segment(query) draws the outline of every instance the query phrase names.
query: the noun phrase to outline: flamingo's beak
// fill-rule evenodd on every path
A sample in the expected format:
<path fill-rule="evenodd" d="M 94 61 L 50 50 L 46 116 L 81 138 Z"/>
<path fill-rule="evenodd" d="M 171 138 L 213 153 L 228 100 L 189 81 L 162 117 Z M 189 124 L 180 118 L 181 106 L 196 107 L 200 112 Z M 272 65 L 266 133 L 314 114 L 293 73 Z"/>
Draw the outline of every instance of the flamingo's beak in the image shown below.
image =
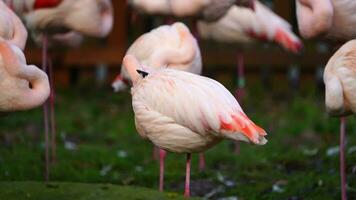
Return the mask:
<path fill-rule="evenodd" d="M 249 8 L 252 10 L 255 10 L 255 0 L 236 0 L 236 3 L 234 3 L 238 6 Z"/>

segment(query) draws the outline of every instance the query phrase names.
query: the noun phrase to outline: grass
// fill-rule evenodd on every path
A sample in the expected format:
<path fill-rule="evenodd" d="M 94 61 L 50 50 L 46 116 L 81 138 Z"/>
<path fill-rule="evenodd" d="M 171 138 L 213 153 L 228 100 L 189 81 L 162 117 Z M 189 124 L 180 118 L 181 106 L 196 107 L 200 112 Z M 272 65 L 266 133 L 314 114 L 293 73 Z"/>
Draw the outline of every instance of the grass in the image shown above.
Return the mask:
<path fill-rule="evenodd" d="M 42 200 L 47 200 L 49 196 L 50 199 L 73 200 L 73 199 L 80 200 L 116 199 L 148 200 L 161 200 L 165 199 L 174 200 L 184 199 L 185 198 L 174 193 L 162 193 L 145 188 L 124 186 L 117 186 L 110 184 L 98 184 L 76 183 L 55 183 L 47 184 L 36 182 L 0 182 L 0 192 L 2 199 L 13 200 L 31 199 Z"/>
<path fill-rule="evenodd" d="M 138 196 L 126 197 L 121 199 L 141 199 L 147 192 L 158 197 L 151 199 L 168 198 L 169 194 L 159 194 L 145 189 L 137 190 L 131 189 L 139 186 L 156 190 L 158 186 L 158 164 L 152 157 L 152 145 L 139 137 L 135 130 L 129 93 L 113 94 L 108 89 L 80 87 L 64 89 L 58 91 L 56 110 L 58 138 L 57 162 L 51 166 L 51 178 L 59 188 L 53 190 L 42 185 L 44 152 L 41 109 L 36 109 L 28 112 L 12 113 L 0 118 L 0 181 L 0 197 L 10 197 L 0 199 L 11 199 L 17 193 L 22 199 L 28 194 L 35 199 L 44 199 L 49 194 L 55 199 L 112 199 L 123 191 Z M 241 143 L 239 156 L 233 153 L 233 142 L 225 141 L 206 152 L 207 169 L 203 172 L 198 171 L 198 156 L 193 156 L 192 171 L 192 192 L 194 196 L 207 197 L 214 199 L 225 197 L 237 197 L 241 200 L 282 199 L 318 199 L 322 200 L 339 199 L 340 191 L 338 164 L 338 153 L 327 156 L 327 151 L 338 145 L 338 120 L 325 115 L 322 96 L 310 90 L 301 90 L 296 96 L 287 92 L 275 91 L 271 93 L 260 87 L 255 86 L 248 89 L 249 93 L 242 104 L 246 113 L 258 124 L 267 129 L 269 142 L 264 147 Z M 185 165 L 185 155 L 168 154 L 166 166 L 165 189 L 172 194 L 183 193 Z M 356 122 L 354 117 L 349 117 L 347 128 L 348 145 L 347 162 L 348 190 L 349 199 L 356 199 L 356 151 L 352 150 L 356 144 Z M 105 184 L 111 184 L 108 191 L 101 189 Z M 68 198 L 63 196 L 68 191 Z M 99 196 L 94 198 L 94 194 Z"/>

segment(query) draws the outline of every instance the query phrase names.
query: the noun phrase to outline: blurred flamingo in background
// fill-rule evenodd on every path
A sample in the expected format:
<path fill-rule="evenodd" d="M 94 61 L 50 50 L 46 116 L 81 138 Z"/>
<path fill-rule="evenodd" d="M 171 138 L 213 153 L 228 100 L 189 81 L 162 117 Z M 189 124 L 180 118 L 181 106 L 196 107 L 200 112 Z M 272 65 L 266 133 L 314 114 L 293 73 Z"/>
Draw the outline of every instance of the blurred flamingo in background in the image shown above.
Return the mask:
<path fill-rule="evenodd" d="M 250 43 L 257 40 L 266 41 L 272 41 L 277 43 L 285 49 L 294 53 L 298 53 L 302 47 L 302 43 L 298 37 L 292 32 L 291 27 L 288 22 L 278 16 L 265 6 L 257 1 L 255 1 L 255 11 L 241 7 L 233 6 L 224 17 L 215 22 L 208 22 L 200 20 L 197 25 L 199 35 L 204 39 L 212 39 L 220 42 L 237 43 Z"/>
<path fill-rule="evenodd" d="M 29 0 L 23 1 L 5 0 L 9 7 L 13 9 L 23 20 L 29 30 L 34 41 L 43 46 L 43 62 L 42 67 L 44 71 L 49 71 L 49 77 L 51 85 L 51 92 L 49 105 L 44 105 L 45 127 L 46 135 L 49 130 L 48 123 L 50 120 L 51 131 L 52 161 L 56 161 L 56 131 L 55 133 L 54 95 L 52 67 L 47 51 L 48 45 L 59 47 L 57 45 L 73 47 L 79 46 L 84 35 L 99 37 L 106 37 L 110 32 L 113 25 L 113 8 L 110 0 L 79 0 L 75 1 L 67 0 Z"/>
<path fill-rule="evenodd" d="M 202 61 L 199 47 L 196 40 L 190 32 L 187 26 L 180 22 L 169 25 L 163 25 L 139 37 L 130 47 L 127 51 L 125 55 L 134 55 L 145 67 L 154 68 L 166 67 L 186 71 L 197 74 L 201 74 L 202 68 Z M 124 90 L 131 82 L 130 77 L 125 67 L 121 67 L 121 72 L 114 81 L 112 85 L 116 92 Z"/>
<path fill-rule="evenodd" d="M 196 40 L 191 33 L 185 24 L 178 22 L 171 25 L 163 25 L 139 37 L 130 47 L 127 51 L 125 55 L 132 55 L 136 57 L 145 68 L 153 69 L 160 68 L 172 68 L 197 74 L 201 74 L 202 68 L 202 61 L 199 47 Z M 128 87 L 132 82 L 131 78 L 125 66 L 122 66 L 120 75 L 118 75 L 112 85 L 115 91 L 121 91 Z M 164 159 L 166 154 L 164 150 L 160 150 L 159 154 L 160 160 L 160 179 L 159 190 L 163 192 L 164 170 Z M 154 148 L 154 155 L 156 151 Z"/>
<path fill-rule="evenodd" d="M 231 7 L 225 16 L 214 22 L 208 22 L 200 19 L 197 23 L 197 30 L 202 39 L 211 39 L 220 42 L 233 43 L 250 44 L 256 41 L 263 41 L 261 42 L 271 41 L 276 42 L 286 50 L 297 54 L 301 49 L 303 45 L 299 38 L 292 32 L 290 24 L 280 17 L 272 12 L 272 11 L 258 1 L 255 2 L 253 11 L 244 7 L 236 6 Z M 241 103 L 245 93 L 244 58 L 240 51 L 237 54 L 237 72 L 238 81 L 237 85 L 236 96 L 240 103 Z M 239 153 L 239 145 L 237 141 L 235 148 L 235 153 Z"/>
<path fill-rule="evenodd" d="M 157 146 L 170 152 L 183 153 L 187 153 L 186 173 L 185 196 L 190 197 L 190 169 L 191 153 L 202 152 L 215 145 L 223 139 L 241 140 L 247 142 L 251 142 L 258 145 L 263 145 L 268 141 L 265 139 L 266 133 L 264 130 L 253 123 L 245 114 L 236 100 L 227 89 L 219 83 L 209 78 L 182 71 L 167 68 L 153 69 L 152 68 L 146 69 L 138 62 L 134 56 L 126 55 L 123 61 L 124 65 L 130 76 L 134 86 L 131 89 L 133 110 L 135 114 L 135 122 L 138 133 L 144 138 L 147 138 Z"/>
<path fill-rule="evenodd" d="M 356 6 L 356 1 L 352 0 L 322 0 L 324 1 L 316 0 L 296 0 L 296 7 L 298 23 L 299 28 L 301 35 L 305 38 L 312 38 L 320 36 L 324 36 L 328 38 L 340 39 L 342 40 L 347 39 L 347 40 L 356 38 L 356 12 L 355 14 Z"/>
<path fill-rule="evenodd" d="M 254 0 L 154 0 L 156 1 L 148 0 L 129 0 L 129 4 L 130 4 L 139 11 L 144 13 L 151 14 L 172 15 L 176 17 L 197 17 L 207 21 L 214 21 L 224 16 L 231 6 L 236 5 L 234 4 L 248 7 L 253 8 L 254 4 Z"/>
<path fill-rule="evenodd" d="M 24 21 L 27 27 L 31 31 L 31 35 L 35 42 L 43 46 L 43 57 L 42 69 L 49 72 L 49 76 L 51 88 L 50 101 L 44 105 L 44 112 L 45 134 L 47 139 L 50 125 L 51 129 L 51 155 L 52 161 L 56 161 L 56 138 L 55 125 L 54 102 L 54 95 L 52 67 L 47 51 L 48 46 L 56 46 L 61 45 L 75 47 L 80 44 L 84 35 L 99 37 L 104 37 L 111 31 L 113 23 L 113 10 L 110 0 L 79 0 L 75 1 L 67 0 L 28 0 L 24 1 L 4 0 L 7 5 L 17 13 Z M 46 169 L 45 180 L 49 181 L 49 158 L 48 154 L 49 150 L 49 145 L 46 140 Z"/>
<path fill-rule="evenodd" d="M 334 116 L 341 116 L 340 121 L 341 124 L 340 129 L 340 168 L 341 182 L 342 200 L 347 200 L 346 187 L 345 156 L 344 152 L 345 146 L 345 138 L 346 120 L 345 116 L 356 113 L 356 40 L 351 40 L 342 46 L 330 59 L 325 68 L 324 74 L 325 90 L 325 100 L 326 108 L 327 112 Z"/>
<path fill-rule="evenodd" d="M 302 36 L 309 39 L 319 37 L 323 37 L 329 39 L 344 41 L 356 38 L 356 15 L 355 11 L 356 7 L 356 1 L 350 0 L 326 0 L 322 1 L 310 0 L 296 0 L 296 7 L 299 30 Z M 355 42 L 352 41 L 347 43 L 336 52 L 329 62 L 325 69 L 324 80 L 326 87 L 326 106 L 328 111 L 335 114 L 342 114 L 348 110 L 355 111 L 350 108 L 343 111 L 344 108 L 354 99 L 350 92 L 352 89 L 352 83 L 350 81 L 355 73 L 345 74 L 346 71 L 352 72 L 354 57 Z M 345 151 L 345 138 L 346 118 L 341 116 L 340 123 L 340 167 L 342 200 L 346 200 L 346 183 L 345 160 L 344 149 Z"/>

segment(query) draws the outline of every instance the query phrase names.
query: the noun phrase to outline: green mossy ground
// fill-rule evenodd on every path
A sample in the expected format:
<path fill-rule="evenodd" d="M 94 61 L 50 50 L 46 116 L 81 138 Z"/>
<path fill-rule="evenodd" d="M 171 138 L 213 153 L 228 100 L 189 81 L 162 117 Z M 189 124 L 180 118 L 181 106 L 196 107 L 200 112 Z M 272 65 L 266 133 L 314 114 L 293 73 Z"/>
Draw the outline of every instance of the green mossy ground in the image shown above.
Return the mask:
<path fill-rule="evenodd" d="M 46 184 L 38 182 L 0 182 L 0 189 L 1 199 L 12 200 L 31 200 L 29 199 L 40 200 L 56 199 L 65 200 L 114 200 L 124 199 L 141 200 L 174 200 L 185 199 L 182 195 L 178 195 L 175 193 L 162 193 L 147 188 L 128 186 L 118 186 L 110 184 L 99 184 L 77 183 L 66 183 L 66 182 Z"/>
<path fill-rule="evenodd" d="M 52 199 L 120 199 L 162 199 L 171 197 L 178 193 L 183 193 L 185 165 L 185 155 L 168 154 L 166 166 L 165 189 L 170 194 L 160 194 L 144 189 L 137 190 L 133 187 L 144 187 L 156 190 L 158 183 L 158 162 L 152 159 L 152 145 L 139 137 L 135 130 L 129 94 L 114 94 L 108 89 L 77 87 L 58 91 L 56 107 L 57 113 L 58 147 L 56 164 L 51 167 L 51 180 L 60 183 L 49 188 L 40 183 L 43 179 L 44 157 L 42 122 L 42 109 L 36 109 L 28 112 L 12 113 L 0 118 L 0 181 L 0 197 L 10 197 L 1 199 L 16 199 L 25 198 L 28 193 L 31 199 L 47 199 L 50 194 Z M 235 196 L 240 200 L 283 199 L 317 199 L 324 200 L 339 199 L 340 195 L 338 164 L 338 154 L 327 156 L 327 152 L 330 148 L 338 145 L 339 120 L 326 115 L 321 95 L 309 90 L 293 94 L 278 91 L 273 93 L 257 86 L 247 91 L 254 91 L 248 94 L 243 104 L 244 109 L 251 119 L 268 131 L 268 144 L 264 146 L 256 146 L 242 143 L 239 156 L 233 153 L 233 142 L 224 141 L 206 153 L 207 169 L 203 172 L 198 171 L 198 155 L 193 156 L 192 171 L 192 193 L 196 196 L 204 196 L 213 191 L 211 199 Z M 354 117 L 349 117 L 347 129 L 348 137 L 347 152 L 348 199 L 356 199 L 356 151 L 352 150 L 356 143 L 356 122 Z M 113 185 L 129 186 L 131 187 L 118 187 Z M 76 182 L 87 183 L 89 184 L 76 184 Z M 111 184 L 106 190 L 106 184 Z M 100 195 L 95 198 L 91 195 Z"/>

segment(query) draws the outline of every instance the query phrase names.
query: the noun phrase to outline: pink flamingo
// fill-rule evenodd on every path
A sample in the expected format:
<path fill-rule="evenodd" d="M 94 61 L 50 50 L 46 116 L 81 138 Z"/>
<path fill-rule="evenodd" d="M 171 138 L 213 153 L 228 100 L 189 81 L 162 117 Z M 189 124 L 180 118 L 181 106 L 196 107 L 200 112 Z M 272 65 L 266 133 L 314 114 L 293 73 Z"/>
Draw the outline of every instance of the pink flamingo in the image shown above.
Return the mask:
<path fill-rule="evenodd" d="M 328 38 L 339 39 L 343 40 L 346 39 L 348 40 L 356 38 L 356 28 L 354 25 L 356 22 L 356 15 L 355 11 L 356 7 L 356 1 L 352 0 L 325 0 L 321 1 L 317 0 L 296 0 L 296 7 L 298 23 L 299 28 L 301 35 L 305 38 L 314 38 L 320 36 L 325 36 Z"/>
<path fill-rule="evenodd" d="M 340 170 L 341 182 L 342 200 L 347 200 L 346 189 L 345 155 L 344 153 L 345 145 L 345 134 L 346 120 L 345 116 L 356 113 L 356 44 L 356 40 L 351 40 L 342 46 L 330 59 L 325 68 L 324 75 L 324 80 L 326 88 L 325 93 L 325 99 L 326 109 L 329 114 L 336 116 L 341 116 L 340 123 Z"/>
<path fill-rule="evenodd" d="M 277 43 L 287 50 L 296 53 L 300 51 L 302 47 L 302 43 L 298 37 L 292 32 L 291 27 L 286 21 L 275 14 L 265 6 L 258 1 L 255 2 L 253 11 L 249 9 L 239 6 L 233 6 L 227 13 L 227 14 L 220 19 L 214 22 L 208 22 L 200 19 L 197 24 L 197 29 L 200 36 L 204 39 L 212 39 L 220 42 L 235 43 L 243 43 L 250 44 L 258 40 L 263 42 L 268 41 L 273 41 Z M 238 85 L 237 86 L 236 97 L 241 102 L 245 93 L 244 89 L 245 85 L 244 68 L 244 63 L 242 54 L 238 51 L 237 56 Z M 239 143 L 236 141 L 235 148 L 235 152 L 239 153 Z"/>
<path fill-rule="evenodd" d="M 259 2 L 255 1 L 254 11 L 238 6 L 233 6 L 224 17 L 215 22 L 198 21 L 198 31 L 203 39 L 212 39 L 220 42 L 237 43 L 250 43 L 257 40 L 266 41 L 272 41 L 277 43 L 287 50 L 296 53 L 300 51 L 302 47 L 302 43 L 298 37 L 292 32 L 291 27 L 288 22 L 278 16 L 265 6 Z"/>
<path fill-rule="evenodd" d="M 157 146 L 170 152 L 183 153 L 187 153 L 185 195 L 186 197 L 190 197 L 190 169 L 191 153 L 201 152 L 215 145 L 223 139 L 241 140 L 259 145 L 265 144 L 268 141 L 265 139 L 266 133 L 263 129 L 254 124 L 245 114 L 234 97 L 226 88 L 219 83 L 209 78 L 182 71 L 166 68 L 162 69 L 149 69 L 143 68 L 133 55 L 126 55 L 123 61 L 124 65 L 130 76 L 134 86 L 131 89 L 133 110 L 135 114 L 135 123 L 138 133 L 144 138 L 148 139 Z"/>
<path fill-rule="evenodd" d="M 163 25 L 139 37 L 130 47 L 127 51 L 125 55 L 134 55 L 145 67 L 150 69 L 165 68 L 171 68 L 198 74 L 200 74 L 202 69 L 202 64 L 200 50 L 196 40 L 187 27 L 182 23 L 178 22 L 171 25 Z M 115 91 L 121 91 L 128 87 L 132 82 L 130 75 L 125 67 L 121 67 L 121 73 L 116 78 L 112 85 Z M 159 153 L 160 167 L 159 190 L 163 192 L 164 174 L 164 161 L 166 154 L 165 150 L 160 149 Z M 154 148 L 154 155 L 156 151 Z"/>
<path fill-rule="evenodd" d="M 67 0 L 32 0 L 20 1 L 6 0 L 8 6 L 14 10 L 19 15 L 23 18 L 27 28 L 33 31 L 31 35 L 35 41 L 43 46 L 43 62 L 42 67 L 44 71 L 48 71 L 51 85 L 51 90 L 50 101 L 44 106 L 45 136 L 49 131 L 49 125 L 51 128 L 51 155 L 52 161 L 56 161 L 56 141 L 54 105 L 54 96 L 52 66 L 47 52 L 48 46 L 57 46 L 59 45 L 73 47 L 79 46 L 82 40 L 83 35 L 87 35 L 97 37 L 104 37 L 110 33 L 113 23 L 113 12 L 112 5 L 110 0 L 79 0 L 75 1 Z M 48 180 L 48 174 L 45 179 Z M 47 149 L 50 146 L 46 145 Z"/>
<path fill-rule="evenodd" d="M 309 38 L 324 37 L 328 39 L 339 40 L 343 41 L 353 39 L 356 37 L 356 29 L 354 25 L 356 22 L 356 16 L 355 12 L 356 6 L 356 1 L 350 0 L 326 0 L 322 1 L 310 0 L 296 0 L 296 7 L 299 30 L 301 34 L 304 38 Z M 348 101 L 352 101 L 352 99 L 347 99 L 339 91 L 350 91 L 351 83 L 345 83 L 352 74 L 347 75 L 342 72 L 348 68 L 350 69 L 354 66 L 352 65 L 354 48 L 355 43 L 352 41 L 347 43 L 337 51 L 330 60 L 325 70 L 324 81 L 326 85 L 326 100 L 327 108 L 330 112 L 335 113 L 335 111 L 342 111 L 341 108 L 346 105 Z M 342 200 L 347 200 L 346 191 L 345 157 L 344 153 L 345 147 L 345 136 L 346 118 L 341 116 L 340 123 L 340 167 Z M 332 92 L 335 86 L 338 90 Z M 332 96 L 338 93 L 342 96 Z M 350 56 L 344 53 L 349 52 Z"/>

